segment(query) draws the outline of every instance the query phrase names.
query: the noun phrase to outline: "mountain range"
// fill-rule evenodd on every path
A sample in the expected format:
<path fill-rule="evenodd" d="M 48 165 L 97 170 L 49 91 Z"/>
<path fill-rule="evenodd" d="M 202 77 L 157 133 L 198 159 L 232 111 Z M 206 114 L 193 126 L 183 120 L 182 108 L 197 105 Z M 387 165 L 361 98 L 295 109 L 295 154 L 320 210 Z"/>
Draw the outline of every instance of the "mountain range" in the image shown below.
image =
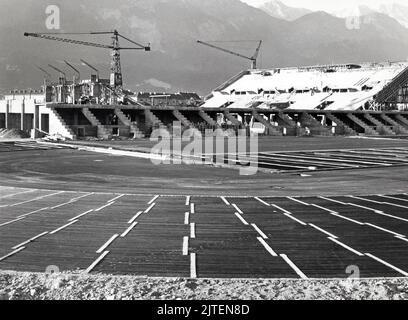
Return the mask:
<path fill-rule="evenodd" d="M 118 29 L 121 33 L 140 43 L 151 44 L 152 52 L 134 51 L 123 51 L 121 57 L 125 86 L 132 91 L 195 91 L 203 95 L 240 71 L 249 67 L 250 61 L 197 44 L 197 40 L 209 41 L 246 40 L 264 40 L 258 63 L 262 68 L 337 63 L 396 60 L 405 60 L 408 55 L 408 33 L 405 27 L 389 14 L 374 11 L 367 13 L 358 28 L 349 28 L 346 18 L 322 12 L 291 11 L 287 5 L 275 14 L 272 5 L 266 3 L 259 9 L 236 0 L 74 0 L 69 1 L 55 0 L 52 2 L 59 6 L 61 15 L 61 32 L 82 32 Z M 54 41 L 24 37 L 23 32 L 51 32 L 45 28 L 45 9 L 49 4 L 49 0 L 0 0 L 1 12 L 7 12 L 0 21 L 0 88 L 4 90 L 14 88 L 40 87 L 44 76 L 35 66 L 46 68 L 56 79 L 57 75 L 47 64 L 52 64 L 66 71 L 70 78 L 74 73 L 62 62 L 67 59 L 80 70 L 82 78 L 89 78 L 90 69 L 80 64 L 80 58 L 84 59 L 100 70 L 101 76 L 109 77 L 110 50 L 68 44 Z M 251 56 L 256 48 L 254 42 L 218 42 L 217 45 Z M 110 40 L 107 36 L 85 36 L 65 37 L 109 44 Z"/>

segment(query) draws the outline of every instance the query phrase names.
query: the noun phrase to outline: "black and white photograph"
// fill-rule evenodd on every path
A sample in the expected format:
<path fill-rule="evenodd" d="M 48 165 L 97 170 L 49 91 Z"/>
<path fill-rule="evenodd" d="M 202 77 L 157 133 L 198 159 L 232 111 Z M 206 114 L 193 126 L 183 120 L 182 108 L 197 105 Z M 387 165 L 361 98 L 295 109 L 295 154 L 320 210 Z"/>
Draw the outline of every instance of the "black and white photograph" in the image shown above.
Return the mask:
<path fill-rule="evenodd" d="M 146 319 L 240 318 L 265 319 L 253 302 L 336 300 L 408 300 L 408 1 L 397 0 L 0 0 L 0 298 L 2 306 L 9 300 L 102 300 L 151 302 Z"/>

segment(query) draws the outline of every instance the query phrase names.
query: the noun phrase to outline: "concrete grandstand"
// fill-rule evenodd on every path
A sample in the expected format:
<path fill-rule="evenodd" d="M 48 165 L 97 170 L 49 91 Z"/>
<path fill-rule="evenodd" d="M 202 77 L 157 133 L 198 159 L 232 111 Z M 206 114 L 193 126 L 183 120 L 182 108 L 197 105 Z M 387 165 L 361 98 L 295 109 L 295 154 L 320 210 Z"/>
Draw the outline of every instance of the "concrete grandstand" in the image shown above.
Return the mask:
<path fill-rule="evenodd" d="M 47 134 L 58 135 L 71 139 L 82 137 L 110 138 L 116 136 L 137 138 L 148 136 L 153 128 L 164 127 L 170 128 L 176 120 L 185 128 L 196 128 L 200 130 L 220 128 L 233 130 L 244 128 L 266 135 L 390 135 L 408 135 L 408 62 L 331 65 L 306 67 L 245 70 L 224 83 L 207 96 L 202 103 L 178 103 L 166 95 L 166 103 L 153 103 L 151 97 L 139 102 L 137 96 L 123 90 L 116 104 L 109 103 L 106 94 L 110 95 L 109 90 L 102 90 L 107 85 L 96 78 L 76 84 L 71 83 L 45 84 L 41 91 L 26 90 L 14 91 L 4 97 L 0 102 L 0 127 L 28 131 L 34 129 L 35 136 Z M 82 99 L 85 91 L 87 100 Z"/>

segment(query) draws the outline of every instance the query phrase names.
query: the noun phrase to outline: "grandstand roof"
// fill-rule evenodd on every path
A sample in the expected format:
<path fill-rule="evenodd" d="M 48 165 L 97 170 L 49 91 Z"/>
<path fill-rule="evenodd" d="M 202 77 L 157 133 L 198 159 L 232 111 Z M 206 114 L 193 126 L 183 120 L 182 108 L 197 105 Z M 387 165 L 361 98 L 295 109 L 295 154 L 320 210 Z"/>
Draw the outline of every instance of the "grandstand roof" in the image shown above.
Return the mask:
<path fill-rule="evenodd" d="M 219 108 L 223 107 L 232 108 L 273 108 L 286 103 L 289 109 L 302 110 L 324 109 L 329 110 L 347 110 L 354 111 L 360 109 L 386 86 L 390 83 L 402 72 L 408 68 L 408 62 L 351 64 L 269 69 L 244 71 L 229 80 L 213 91 L 211 95 L 201 107 L 206 108 Z"/>

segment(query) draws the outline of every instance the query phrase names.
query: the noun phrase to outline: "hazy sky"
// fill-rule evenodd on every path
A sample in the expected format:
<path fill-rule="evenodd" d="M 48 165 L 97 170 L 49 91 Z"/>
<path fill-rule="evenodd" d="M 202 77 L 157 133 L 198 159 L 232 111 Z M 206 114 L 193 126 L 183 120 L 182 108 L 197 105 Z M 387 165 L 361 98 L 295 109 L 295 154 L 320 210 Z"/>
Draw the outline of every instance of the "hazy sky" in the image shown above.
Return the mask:
<path fill-rule="evenodd" d="M 342 1 L 336 0 L 279 0 L 290 6 L 297 7 L 302 7 L 311 9 L 316 10 L 335 11 L 358 5 L 368 5 L 375 8 L 380 6 L 382 4 L 389 4 L 396 3 L 407 4 L 408 2 L 407 0 L 340 0 Z M 254 4 L 266 2 L 268 0 L 240 0 L 249 4 Z"/>

